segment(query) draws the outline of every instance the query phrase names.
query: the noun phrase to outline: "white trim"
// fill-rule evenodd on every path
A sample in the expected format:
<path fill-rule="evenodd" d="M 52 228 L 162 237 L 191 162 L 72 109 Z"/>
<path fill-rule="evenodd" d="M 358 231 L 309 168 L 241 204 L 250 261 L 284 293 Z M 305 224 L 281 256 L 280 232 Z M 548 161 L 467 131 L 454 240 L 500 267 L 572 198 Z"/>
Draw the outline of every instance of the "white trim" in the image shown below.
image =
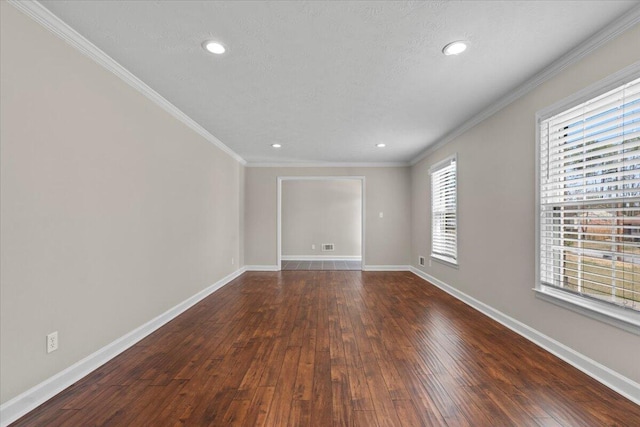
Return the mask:
<path fill-rule="evenodd" d="M 363 175 L 361 178 L 361 212 L 362 216 L 361 221 L 361 269 L 363 269 L 365 265 L 365 259 L 366 237 L 366 179 Z"/>
<path fill-rule="evenodd" d="M 278 271 L 282 263 L 282 181 L 294 180 L 303 181 L 314 181 L 359 180 L 361 183 L 361 233 L 361 269 L 364 270 L 365 260 L 365 245 L 366 215 L 366 180 L 365 176 L 352 176 L 277 176 L 277 223 L 276 250 Z"/>
<path fill-rule="evenodd" d="M 407 265 L 366 265 L 362 267 L 363 271 L 411 271 L 411 266 Z"/>
<path fill-rule="evenodd" d="M 568 110 L 591 99 L 599 96 L 624 84 L 640 76 L 640 60 L 584 88 L 577 92 L 562 99 L 555 103 L 536 112 L 535 117 L 535 207 L 536 211 L 535 220 L 535 279 L 534 290 L 537 298 L 635 334 L 640 336 L 640 313 L 608 303 L 572 294 L 568 292 L 555 289 L 542 283 L 540 275 L 540 230 L 541 208 L 540 200 L 541 196 L 540 155 L 540 126 L 541 122 L 562 111 Z"/>
<path fill-rule="evenodd" d="M 629 399 L 635 403 L 640 405 L 640 384 L 597 362 L 517 320 L 441 281 L 419 269 L 412 266 L 411 272 L 489 317 L 563 360 L 601 383 Z"/>
<path fill-rule="evenodd" d="M 640 312 L 622 307 L 617 306 L 591 298 L 587 298 L 547 286 L 541 285 L 538 289 L 534 288 L 537 297 L 543 300 L 575 312 L 635 334 L 640 336 Z"/>
<path fill-rule="evenodd" d="M 271 272 L 275 271 L 279 271 L 280 269 L 279 265 L 247 265 L 244 267 L 245 271 L 267 271 Z"/>
<path fill-rule="evenodd" d="M 76 31 L 38 2 L 34 0 L 8 0 L 9 3 L 60 38 L 80 52 L 115 75 L 191 129 L 241 164 L 246 166 L 246 161 L 217 138 L 137 77 L 116 61 Z"/>
<path fill-rule="evenodd" d="M 298 163 L 276 162 L 247 162 L 246 167 L 280 168 L 316 168 L 339 167 L 379 168 L 384 167 L 407 167 L 411 165 L 410 162 L 332 162 L 312 162 Z"/>
<path fill-rule="evenodd" d="M 536 127 L 541 122 L 562 111 L 570 109 L 589 100 L 625 84 L 640 76 L 640 60 L 636 62 L 568 96 L 558 101 L 552 105 L 544 108 L 536 112 Z"/>
<path fill-rule="evenodd" d="M 245 268 L 241 268 L 230 274 L 142 325 L 119 338 L 65 369 L 10 400 L 0 406 L 0 426 L 5 427 L 92 372 L 158 329 L 245 272 Z"/>
<path fill-rule="evenodd" d="M 459 164 L 457 152 L 430 166 L 429 171 L 429 181 L 430 204 L 429 208 L 431 219 L 430 235 L 431 239 L 431 245 L 430 258 L 434 260 L 455 268 L 458 268 L 458 246 L 459 224 L 458 206 L 459 206 L 458 176 Z M 455 200 L 456 204 L 455 209 L 456 231 L 455 248 L 456 256 L 454 258 L 433 252 L 433 216 L 434 218 L 433 201 L 434 197 L 432 189 L 433 189 L 433 181 L 432 174 L 444 168 L 454 162 L 455 162 Z"/>
<path fill-rule="evenodd" d="M 564 55 L 516 89 L 425 149 L 409 162 L 374 162 L 370 163 L 326 162 L 289 163 L 277 162 L 253 162 L 249 164 L 240 156 L 201 126 L 98 48 L 35 0 L 8 0 L 8 2 L 94 61 L 110 71 L 213 144 L 246 167 L 399 167 L 415 165 L 437 149 L 448 143 L 549 79 L 628 29 L 640 22 L 640 5 L 634 8 L 586 40 L 568 54 Z"/>
<path fill-rule="evenodd" d="M 282 178 L 278 176 L 277 181 L 277 194 L 276 219 L 277 223 L 276 236 L 276 260 L 279 271 L 282 265 L 282 227 L 281 223 L 282 217 Z"/>
<path fill-rule="evenodd" d="M 410 164 L 415 165 L 443 146 L 457 138 L 475 126 L 493 115 L 548 80 L 619 35 L 640 22 L 640 5 L 635 7 L 607 26 L 555 61 L 514 90 L 455 129 L 441 139 L 430 145 L 413 159 Z"/>
<path fill-rule="evenodd" d="M 347 256 L 325 255 L 281 255 L 281 261 L 297 260 L 304 261 L 361 261 L 363 257 L 359 256 Z"/>
<path fill-rule="evenodd" d="M 457 162 L 457 152 L 433 164 L 429 167 L 428 172 L 430 175 L 434 172 L 439 170 L 445 167 L 453 161 Z"/>
<path fill-rule="evenodd" d="M 365 178 L 364 176 L 356 175 L 338 176 L 328 175 L 326 176 L 279 176 L 278 178 L 284 181 L 290 180 L 305 181 L 316 181 L 320 180 L 327 181 L 352 180 L 364 180 Z"/>
<path fill-rule="evenodd" d="M 429 257 L 430 259 L 431 260 L 442 264 L 459 270 L 459 266 L 456 260 L 435 254 L 431 253 Z"/>

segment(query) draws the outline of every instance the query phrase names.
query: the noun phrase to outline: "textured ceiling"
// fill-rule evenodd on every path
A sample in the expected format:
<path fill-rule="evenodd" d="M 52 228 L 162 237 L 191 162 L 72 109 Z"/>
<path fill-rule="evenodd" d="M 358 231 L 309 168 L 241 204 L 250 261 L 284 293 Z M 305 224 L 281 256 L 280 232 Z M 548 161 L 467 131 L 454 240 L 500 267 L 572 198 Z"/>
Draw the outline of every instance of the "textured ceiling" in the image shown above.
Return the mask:
<path fill-rule="evenodd" d="M 638 1 L 480 1 L 458 2 L 377 1 L 371 2 L 272 1 L 266 2 L 238 1 L 41 1 L 43 5 L 209 131 L 248 162 L 406 162 L 519 85 L 590 36 L 632 8 Z M 440 51 L 447 42 L 460 39 L 469 40 L 469 50 L 459 57 L 445 57 Z M 227 46 L 227 54 L 218 57 L 202 51 L 201 42 L 213 37 Z M 282 143 L 283 149 L 273 150 L 270 143 Z M 380 141 L 388 144 L 385 149 L 374 148 Z"/>

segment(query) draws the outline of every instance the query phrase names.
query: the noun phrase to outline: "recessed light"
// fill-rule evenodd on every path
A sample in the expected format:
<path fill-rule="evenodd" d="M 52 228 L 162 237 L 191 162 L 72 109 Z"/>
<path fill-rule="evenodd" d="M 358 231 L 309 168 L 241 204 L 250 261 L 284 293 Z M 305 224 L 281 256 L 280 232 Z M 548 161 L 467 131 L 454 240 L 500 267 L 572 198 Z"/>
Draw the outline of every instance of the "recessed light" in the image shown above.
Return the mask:
<path fill-rule="evenodd" d="M 206 50 L 211 53 L 218 54 L 223 54 L 226 50 L 224 46 L 218 42 L 210 40 L 204 42 L 202 46 Z"/>
<path fill-rule="evenodd" d="M 449 56 L 450 55 L 457 55 L 465 51 L 467 47 L 467 46 L 466 42 L 462 41 L 455 41 L 448 44 L 444 47 L 442 51 L 445 55 Z"/>
<path fill-rule="evenodd" d="M 270 147 L 277 148 L 281 148 L 282 146 L 281 144 L 275 143 L 270 145 L 272 146 Z"/>
<path fill-rule="evenodd" d="M 382 148 L 386 147 L 386 144 L 384 143 L 380 143 L 376 144 L 377 149 L 378 148 Z"/>

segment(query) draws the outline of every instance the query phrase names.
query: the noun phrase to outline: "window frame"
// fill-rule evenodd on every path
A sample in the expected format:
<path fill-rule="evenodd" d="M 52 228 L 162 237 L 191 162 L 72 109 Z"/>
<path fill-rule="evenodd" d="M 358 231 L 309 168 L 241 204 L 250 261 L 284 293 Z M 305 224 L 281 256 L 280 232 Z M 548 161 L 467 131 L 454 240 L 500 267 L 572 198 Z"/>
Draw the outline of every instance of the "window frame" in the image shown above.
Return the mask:
<path fill-rule="evenodd" d="M 429 169 L 430 206 L 430 212 L 431 216 L 430 225 L 431 242 L 430 255 L 431 259 L 449 266 L 456 268 L 459 266 L 458 249 L 459 220 L 458 211 L 458 158 L 457 153 L 455 153 L 434 164 Z M 432 174 L 437 171 L 442 169 L 452 162 L 455 162 L 455 222 L 456 226 L 455 241 L 455 258 L 448 257 L 434 252 L 433 250 L 434 244 L 433 221 L 434 221 L 433 194 L 433 187 Z"/>
<path fill-rule="evenodd" d="M 540 270 L 541 218 L 542 211 L 541 202 L 541 143 L 540 126 L 543 121 L 551 117 L 588 101 L 640 77 L 640 63 L 636 63 L 613 74 L 550 106 L 536 112 L 535 119 L 535 200 L 536 213 L 535 224 L 535 284 L 534 289 L 536 297 L 543 300 L 638 335 L 640 335 L 640 311 L 622 307 L 610 303 L 560 290 L 542 283 Z"/>

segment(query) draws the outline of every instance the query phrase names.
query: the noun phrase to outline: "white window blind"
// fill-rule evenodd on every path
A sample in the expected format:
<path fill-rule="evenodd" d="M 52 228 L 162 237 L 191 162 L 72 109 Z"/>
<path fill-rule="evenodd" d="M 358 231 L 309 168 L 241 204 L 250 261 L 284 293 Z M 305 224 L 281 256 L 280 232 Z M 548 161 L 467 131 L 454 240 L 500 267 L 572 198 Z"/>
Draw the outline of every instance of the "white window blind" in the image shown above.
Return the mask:
<path fill-rule="evenodd" d="M 626 84 L 540 122 L 540 279 L 542 284 L 580 296 L 596 299 L 640 311 L 640 78 Z"/>
<path fill-rule="evenodd" d="M 430 169 L 431 181 L 432 235 L 432 248 L 431 256 L 445 261 L 450 263 L 457 264 L 457 182 L 456 157 L 454 156 L 435 165 Z"/>

